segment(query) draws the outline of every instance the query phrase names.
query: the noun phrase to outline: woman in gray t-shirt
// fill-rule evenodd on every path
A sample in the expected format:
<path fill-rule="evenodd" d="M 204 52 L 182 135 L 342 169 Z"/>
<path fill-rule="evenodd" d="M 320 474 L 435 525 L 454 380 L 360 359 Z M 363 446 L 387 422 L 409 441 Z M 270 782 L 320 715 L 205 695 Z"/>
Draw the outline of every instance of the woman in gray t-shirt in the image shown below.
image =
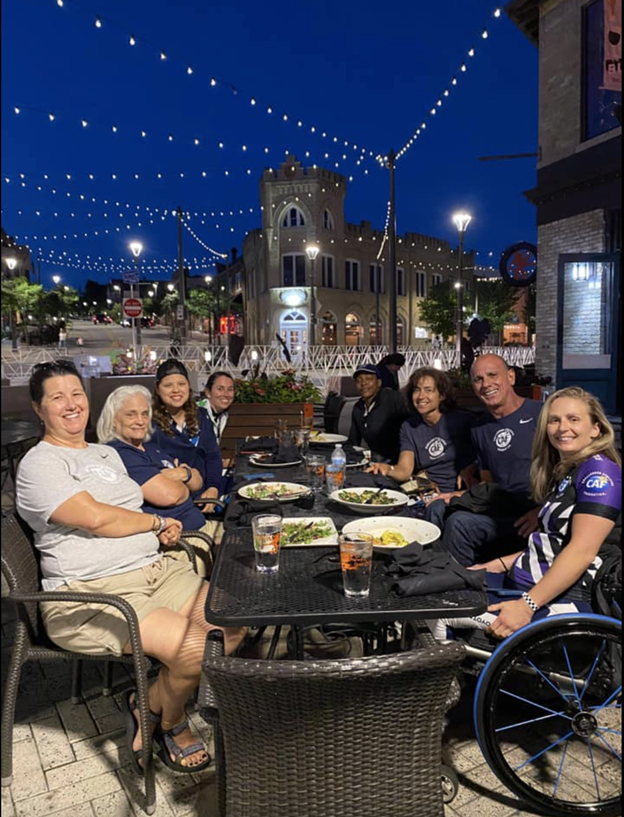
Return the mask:
<path fill-rule="evenodd" d="M 158 659 L 164 665 L 149 692 L 153 737 L 159 743 L 163 762 L 178 771 L 190 773 L 204 769 L 211 761 L 205 747 L 192 735 L 183 709 L 189 695 L 199 683 L 206 632 L 214 628 L 203 619 L 208 584 L 193 572 L 190 564 L 171 559 L 159 551 L 159 543 L 166 547 L 178 541 L 182 525 L 178 520 L 141 512 L 143 497 L 140 487 L 129 477 L 118 453 L 108 446 L 90 445 L 84 439 L 90 408 L 79 373 L 70 361 L 61 360 L 36 366 L 30 380 L 31 405 L 44 425 L 42 441 L 25 456 L 19 467 L 16 489 L 18 512 L 34 531 L 35 545 L 40 551 L 44 590 L 109 593 L 125 598 L 134 608 L 139 619 L 141 639 L 145 653 Z M 54 602 L 42 603 L 42 614 L 49 637 L 63 648 L 79 652 L 123 654 L 131 652 L 127 622 L 116 609 L 96 604 Z M 142 744 L 134 689 L 126 695 L 127 747 L 137 773 L 142 771 L 139 761 Z M 231 652 L 241 640 L 241 631 L 225 631 L 226 649 Z"/>

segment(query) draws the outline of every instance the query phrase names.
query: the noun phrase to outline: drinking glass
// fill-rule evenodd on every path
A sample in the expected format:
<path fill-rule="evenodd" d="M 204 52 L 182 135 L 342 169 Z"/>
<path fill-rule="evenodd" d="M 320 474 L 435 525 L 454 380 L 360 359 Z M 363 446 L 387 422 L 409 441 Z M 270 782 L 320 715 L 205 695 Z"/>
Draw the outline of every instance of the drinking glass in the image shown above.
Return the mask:
<path fill-rule="evenodd" d="M 317 491 L 323 487 L 325 480 L 325 474 L 327 462 L 323 455 L 313 454 L 307 456 L 306 463 L 310 484 L 310 488 Z"/>
<path fill-rule="evenodd" d="M 340 554 L 343 583 L 345 595 L 349 597 L 368 597 L 370 590 L 370 583 L 372 564 L 374 539 L 371 534 L 354 532 L 349 534 L 341 534 L 340 539 Z"/>
<path fill-rule="evenodd" d="M 277 572 L 279 567 L 279 558 L 282 524 L 282 517 L 275 515 L 259 515 L 252 518 L 252 529 L 256 568 L 260 572 L 269 574 Z"/>
<path fill-rule="evenodd" d="M 338 466 L 330 463 L 326 467 L 326 483 L 328 496 L 330 495 L 335 491 L 342 489 L 344 487 L 345 475 L 345 468 L 342 466 Z"/>
<path fill-rule="evenodd" d="M 300 452 L 301 456 L 305 458 L 307 456 L 309 449 L 311 432 L 309 427 L 300 427 L 295 433 L 295 442 Z"/>
<path fill-rule="evenodd" d="M 274 435 L 281 444 L 283 436 L 288 428 L 288 420 L 278 418 L 275 425 L 274 430 Z"/>

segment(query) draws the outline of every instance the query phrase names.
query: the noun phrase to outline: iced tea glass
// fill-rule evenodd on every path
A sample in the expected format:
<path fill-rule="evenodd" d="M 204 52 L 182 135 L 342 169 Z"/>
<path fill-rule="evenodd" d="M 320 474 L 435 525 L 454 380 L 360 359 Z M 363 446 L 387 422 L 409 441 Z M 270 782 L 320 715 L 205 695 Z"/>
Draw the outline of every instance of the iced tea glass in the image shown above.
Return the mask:
<path fill-rule="evenodd" d="M 365 597 L 369 596 L 374 540 L 371 534 L 354 532 L 349 534 L 341 534 L 340 539 L 340 555 L 344 592 L 347 597 Z"/>
<path fill-rule="evenodd" d="M 252 529 L 256 568 L 260 572 L 270 574 L 278 571 L 282 524 L 282 517 L 277 515 L 259 515 L 252 518 Z"/>

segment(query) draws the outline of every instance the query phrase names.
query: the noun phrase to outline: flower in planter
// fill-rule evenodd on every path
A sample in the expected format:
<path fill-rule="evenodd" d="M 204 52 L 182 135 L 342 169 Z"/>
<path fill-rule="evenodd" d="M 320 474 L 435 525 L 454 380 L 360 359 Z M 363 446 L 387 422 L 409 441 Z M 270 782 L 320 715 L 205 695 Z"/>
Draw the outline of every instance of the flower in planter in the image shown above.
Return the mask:
<path fill-rule="evenodd" d="M 236 394 L 235 401 L 241 403 L 282 403 L 321 402 L 323 398 L 320 392 L 307 376 L 298 376 L 294 370 L 287 370 L 281 375 L 270 377 L 264 373 L 259 376 L 255 371 L 251 379 L 240 379 L 235 381 Z"/>
<path fill-rule="evenodd" d="M 137 358 L 131 350 L 124 352 L 118 352 L 111 356 L 112 370 L 113 374 L 121 375 L 126 374 L 130 375 L 141 374 L 154 374 L 160 361 L 155 357 L 155 353 L 152 353 L 149 347 L 144 347 L 141 356 Z"/>

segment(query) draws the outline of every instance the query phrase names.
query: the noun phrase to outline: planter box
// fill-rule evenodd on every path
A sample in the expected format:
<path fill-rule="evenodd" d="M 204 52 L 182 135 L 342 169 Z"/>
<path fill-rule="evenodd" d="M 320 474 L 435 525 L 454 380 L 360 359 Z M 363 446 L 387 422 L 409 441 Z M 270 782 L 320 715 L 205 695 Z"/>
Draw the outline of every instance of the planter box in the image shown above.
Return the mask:
<path fill-rule="evenodd" d="M 249 435 L 254 436 L 272 436 L 278 419 L 288 420 L 289 428 L 299 426 L 302 412 L 306 420 L 311 421 L 313 417 L 313 403 L 273 404 L 247 404 L 235 403 L 230 407 L 228 422 L 224 430 L 221 442 L 221 448 L 224 457 L 232 457 L 235 453 L 236 440 Z"/>
<path fill-rule="evenodd" d="M 455 388 L 455 394 L 456 402 L 460 408 L 471 409 L 484 410 L 484 406 L 474 393 L 472 389 L 464 388 Z M 515 390 L 517 394 L 525 398 L 533 399 L 538 401 L 542 401 L 542 386 L 531 385 L 529 386 L 517 386 Z"/>

